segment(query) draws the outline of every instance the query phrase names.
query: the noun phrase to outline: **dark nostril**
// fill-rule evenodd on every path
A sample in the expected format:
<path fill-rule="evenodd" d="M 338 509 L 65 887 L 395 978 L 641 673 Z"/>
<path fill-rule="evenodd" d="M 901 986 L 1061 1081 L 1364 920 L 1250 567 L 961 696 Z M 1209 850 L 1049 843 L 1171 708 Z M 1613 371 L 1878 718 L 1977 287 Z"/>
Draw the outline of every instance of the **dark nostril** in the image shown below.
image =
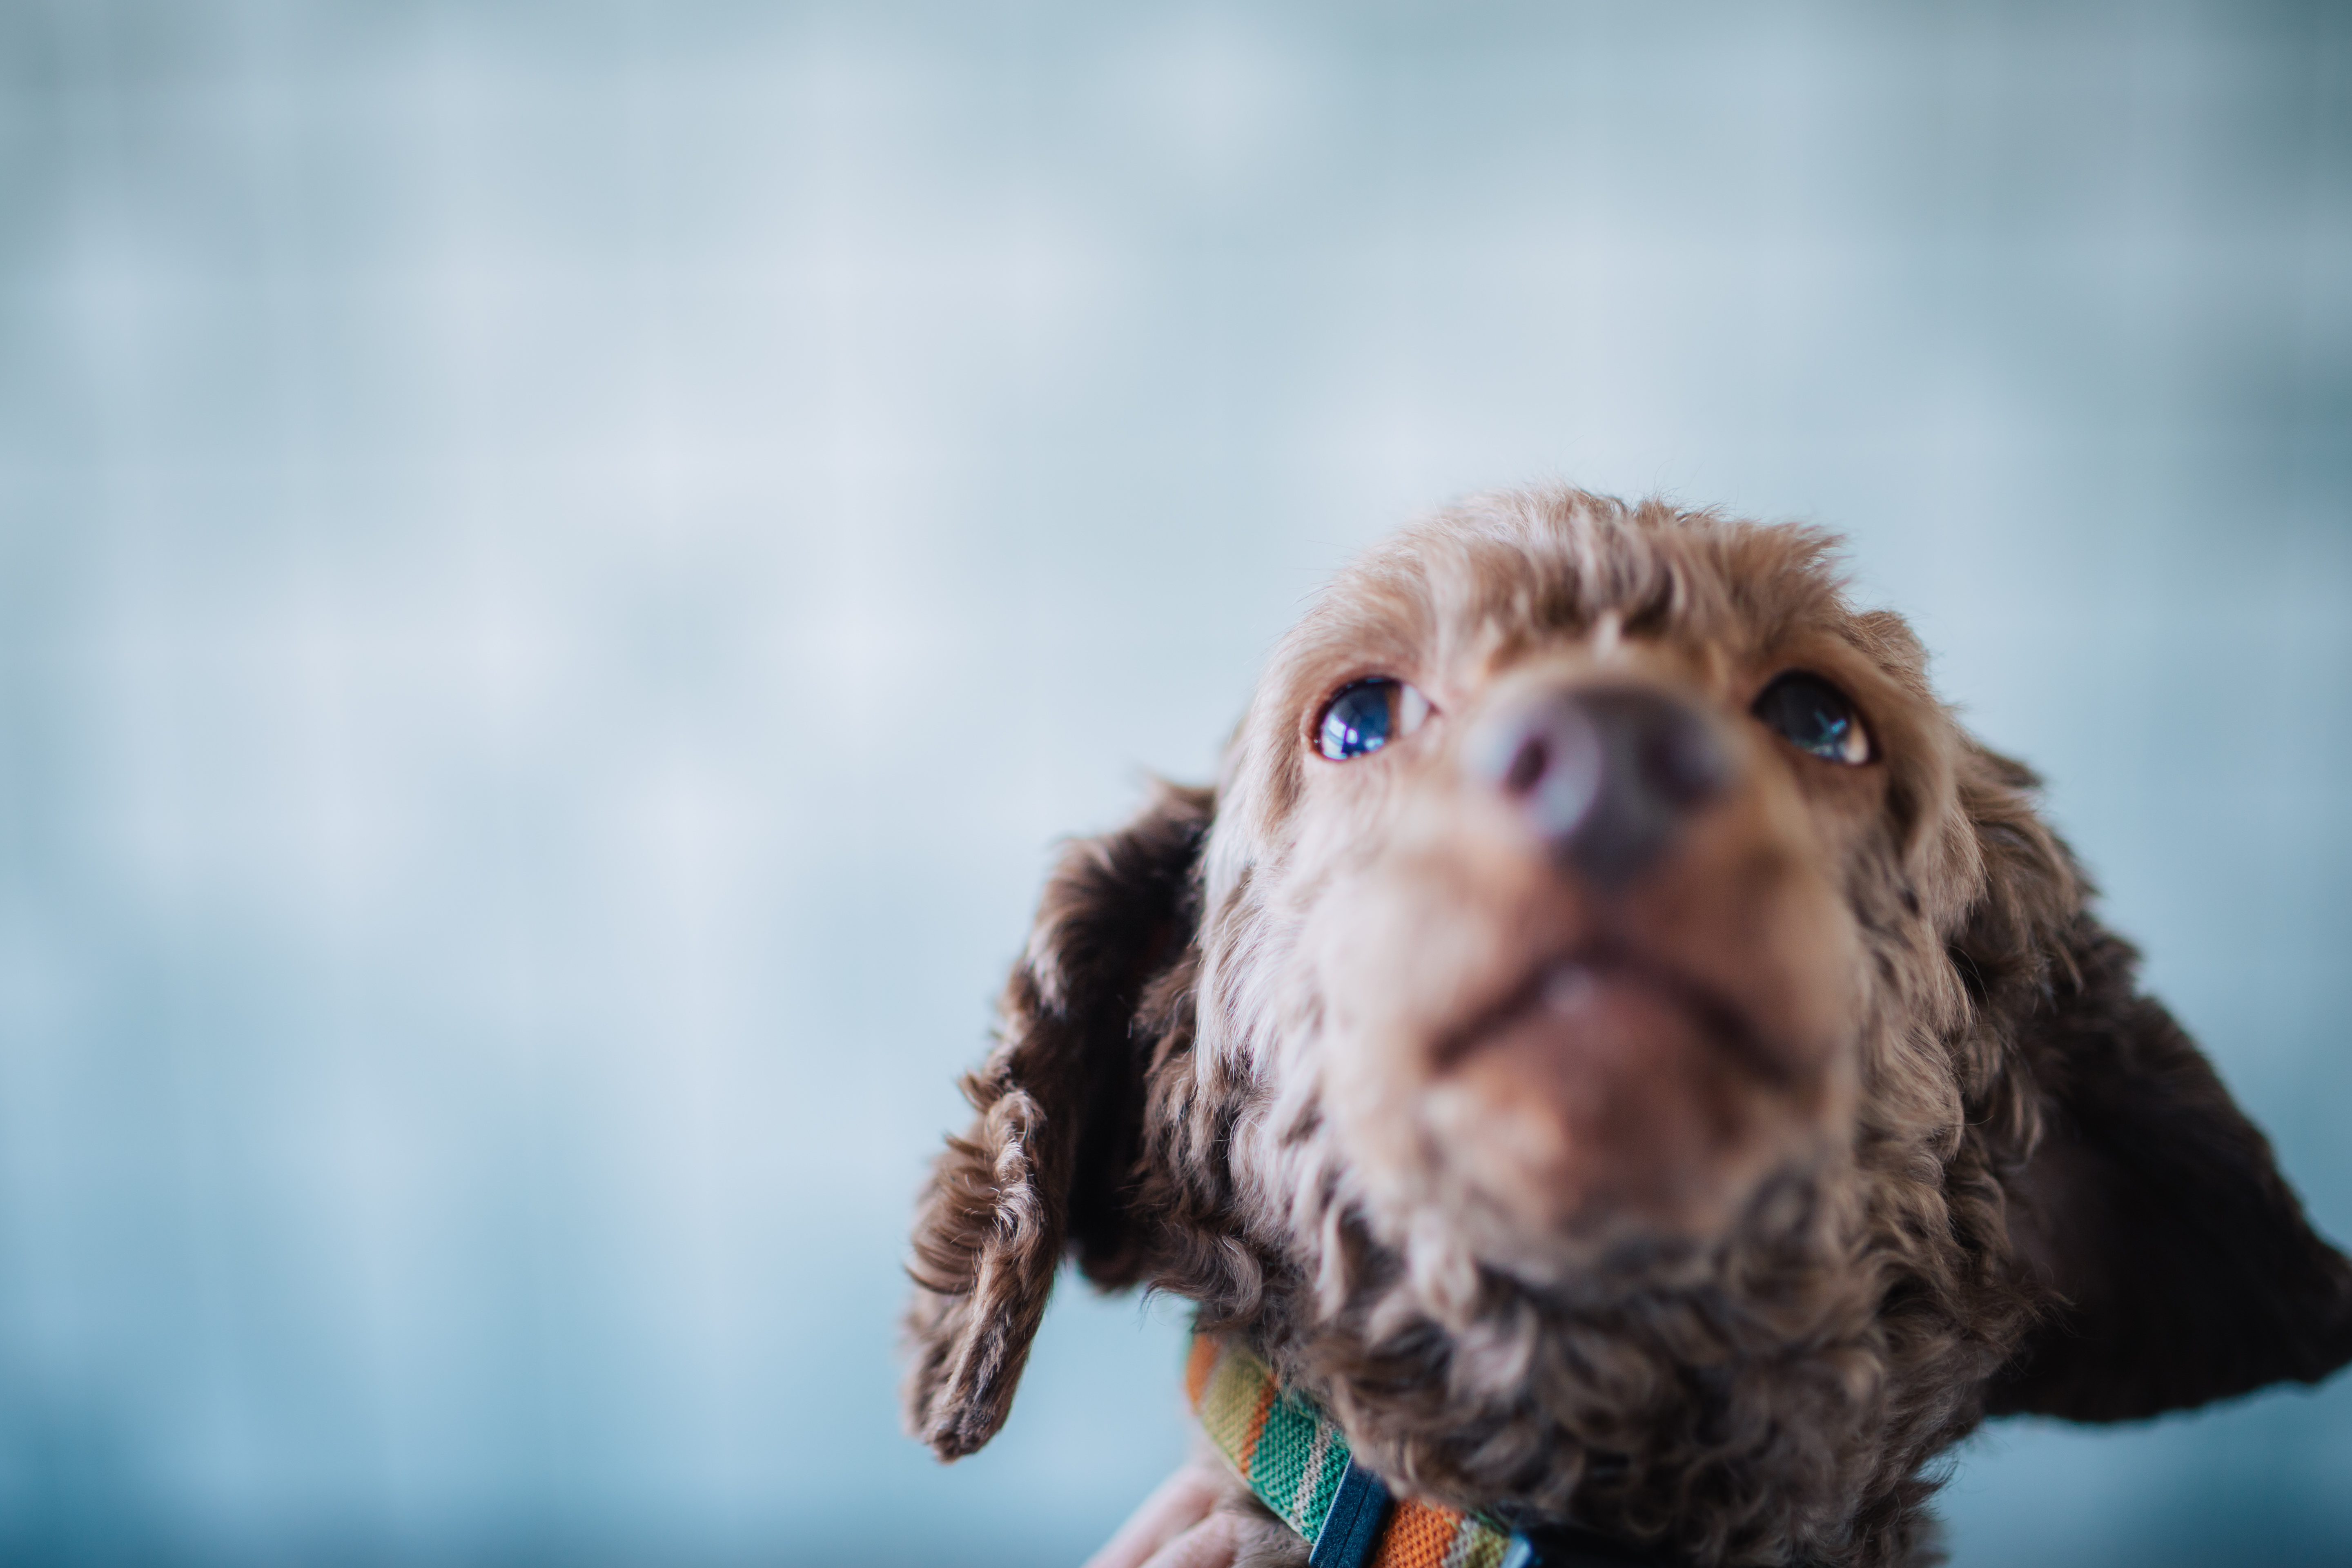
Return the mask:
<path fill-rule="evenodd" d="M 1642 745 L 1643 771 L 1652 785 L 1677 805 L 1696 806 L 1718 795 L 1730 783 L 1727 754 L 1703 720 L 1696 714 L 1676 706 L 1676 710 L 1664 713 Z"/>
<path fill-rule="evenodd" d="M 1558 839 L 1570 834 L 1590 811 L 1600 787 L 1605 759 L 1602 740 L 1581 704 L 1555 698 L 1532 703 L 1483 727 L 1471 742 L 1470 767 L 1517 806 L 1537 832 L 1548 839 Z"/>
<path fill-rule="evenodd" d="M 1549 761 L 1548 752 L 1540 737 L 1531 736 L 1520 745 L 1512 758 L 1500 782 L 1504 790 L 1510 795 L 1523 795 L 1539 780 L 1546 770 Z"/>

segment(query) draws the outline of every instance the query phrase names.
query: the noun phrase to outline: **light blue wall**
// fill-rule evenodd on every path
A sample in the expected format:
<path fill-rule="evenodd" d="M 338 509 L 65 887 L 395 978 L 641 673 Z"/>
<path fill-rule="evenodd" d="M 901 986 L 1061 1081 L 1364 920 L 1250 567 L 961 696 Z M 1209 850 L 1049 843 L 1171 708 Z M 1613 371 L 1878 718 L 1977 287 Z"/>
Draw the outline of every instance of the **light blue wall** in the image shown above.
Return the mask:
<path fill-rule="evenodd" d="M 2352 13 L 2326 5 L 1886 5 L 329 4 L 0 3 L 0 1553 L 12 1563 L 1074 1563 L 1177 1453 L 1174 1313 L 1065 1299 L 1004 1438 L 946 1472 L 896 1433 L 890 1348 L 904 1217 L 1056 834 L 1116 821 L 1147 770 L 1204 775 L 1270 638 L 1357 542 L 1464 489 L 1548 476 L 1820 521 L 1849 533 L 1864 591 L 1913 615 L 1976 725 L 2049 773 L 2053 810 L 2332 1234 L 2352 1238 Z M 2352 1381 L 2124 1433 L 2010 1426 L 1969 1447 L 1948 1498 L 1959 1564 L 2176 1564 L 2352 1559 Z"/>

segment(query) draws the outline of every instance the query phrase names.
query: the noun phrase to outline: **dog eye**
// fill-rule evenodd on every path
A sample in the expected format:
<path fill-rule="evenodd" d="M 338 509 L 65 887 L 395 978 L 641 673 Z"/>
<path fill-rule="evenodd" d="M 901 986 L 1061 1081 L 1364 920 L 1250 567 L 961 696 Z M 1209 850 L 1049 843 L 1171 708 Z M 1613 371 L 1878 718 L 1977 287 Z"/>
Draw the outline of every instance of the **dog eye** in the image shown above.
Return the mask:
<path fill-rule="evenodd" d="M 1828 682 L 1806 672 L 1790 672 L 1772 680 L 1751 708 L 1757 717 L 1806 752 L 1843 764 L 1858 765 L 1871 762 L 1874 750 L 1867 731 L 1852 701 Z"/>
<path fill-rule="evenodd" d="M 1318 748 L 1321 755 L 1332 761 L 1344 761 L 1368 753 L 1418 729 L 1431 711 L 1431 704 L 1414 687 L 1391 678 L 1377 677 L 1354 682 L 1336 693 L 1325 709 L 1318 728 Z"/>

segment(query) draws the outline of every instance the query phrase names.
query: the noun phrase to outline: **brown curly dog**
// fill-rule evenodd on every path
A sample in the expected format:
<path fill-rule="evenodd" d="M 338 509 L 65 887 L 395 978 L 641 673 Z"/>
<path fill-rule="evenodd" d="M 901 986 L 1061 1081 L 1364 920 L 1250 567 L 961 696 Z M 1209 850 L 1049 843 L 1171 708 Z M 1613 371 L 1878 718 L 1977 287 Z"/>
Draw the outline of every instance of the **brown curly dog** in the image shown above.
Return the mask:
<path fill-rule="evenodd" d="M 2136 988 L 2134 951 L 2098 923 L 2084 873 L 2035 813 L 2035 775 L 1974 742 L 1928 689 L 1922 648 L 1898 616 L 1849 606 L 1820 533 L 1558 490 L 1483 497 L 1402 532 L 1348 570 L 1278 647 L 1213 791 L 1167 787 L 1129 826 L 1065 851 L 1003 1003 L 1002 1038 L 965 1087 L 979 1117 L 940 1158 L 915 1230 L 908 1407 L 912 1427 L 945 1458 L 975 1451 L 1000 1428 L 1064 1254 L 1102 1288 L 1144 1285 L 1196 1301 L 1202 1331 L 1250 1347 L 1392 1492 L 1541 1531 L 1570 1525 L 1662 1562 L 1888 1565 L 1933 1554 L 1930 1461 L 1990 1413 L 2124 1420 L 2328 1373 L 2352 1357 L 2352 1266 L 2312 1231 L 2258 1133 L 2168 1014 Z M 1098 1563 L 1307 1563 L 1310 1547 L 1224 1471 L 1183 1474 Z"/>

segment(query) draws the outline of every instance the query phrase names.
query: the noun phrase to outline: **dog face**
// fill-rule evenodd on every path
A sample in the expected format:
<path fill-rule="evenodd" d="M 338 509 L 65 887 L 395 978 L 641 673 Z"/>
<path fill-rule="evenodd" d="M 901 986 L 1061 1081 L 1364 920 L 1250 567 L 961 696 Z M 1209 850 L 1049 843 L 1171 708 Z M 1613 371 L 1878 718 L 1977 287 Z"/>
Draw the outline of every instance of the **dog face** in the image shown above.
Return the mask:
<path fill-rule="evenodd" d="M 1203 993 L 1216 1047 L 1277 1094 L 1256 1163 L 1270 1174 L 1329 1121 L 1328 1177 L 1387 1246 L 1555 1286 L 1594 1274 L 1610 1250 L 1705 1249 L 1774 1183 L 1810 1182 L 1846 1162 L 1863 1058 L 1891 1008 L 1882 978 L 1919 944 L 1919 887 L 1950 846 L 1922 832 L 1921 802 L 1949 806 L 1952 735 L 1885 633 L 1846 614 L 1803 534 L 1471 529 L 1452 522 L 1410 533 L 1342 578 L 1280 649 L 1239 745 L 1210 847 Z"/>
<path fill-rule="evenodd" d="M 1898 1559 L 1917 1530 L 1921 1465 L 1994 1407 L 2112 1419 L 2326 1372 L 2352 1355 L 2352 1270 L 2308 1229 L 2262 1142 L 2169 1018 L 2134 990 L 2131 952 L 2094 922 L 2072 859 L 2033 815 L 2031 774 L 1974 744 L 1927 689 L 1920 649 L 1898 619 L 1847 605 L 1815 535 L 1561 492 L 1486 498 L 1400 535 L 1342 576 L 1278 647 L 1213 792 L 1169 791 L 1130 828 L 1068 852 L 1006 995 L 1003 1041 L 967 1086 L 981 1120 L 943 1158 L 917 1228 L 910 1418 L 950 1458 L 994 1432 L 1065 1247 L 1102 1284 L 1150 1283 L 1200 1301 L 1205 1323 L 1246 1334 L 1341 1420 L 1360 1455 L 1400 1484 L 1454 1503 L 1570 1520 L 1715 1561 Z"/>

